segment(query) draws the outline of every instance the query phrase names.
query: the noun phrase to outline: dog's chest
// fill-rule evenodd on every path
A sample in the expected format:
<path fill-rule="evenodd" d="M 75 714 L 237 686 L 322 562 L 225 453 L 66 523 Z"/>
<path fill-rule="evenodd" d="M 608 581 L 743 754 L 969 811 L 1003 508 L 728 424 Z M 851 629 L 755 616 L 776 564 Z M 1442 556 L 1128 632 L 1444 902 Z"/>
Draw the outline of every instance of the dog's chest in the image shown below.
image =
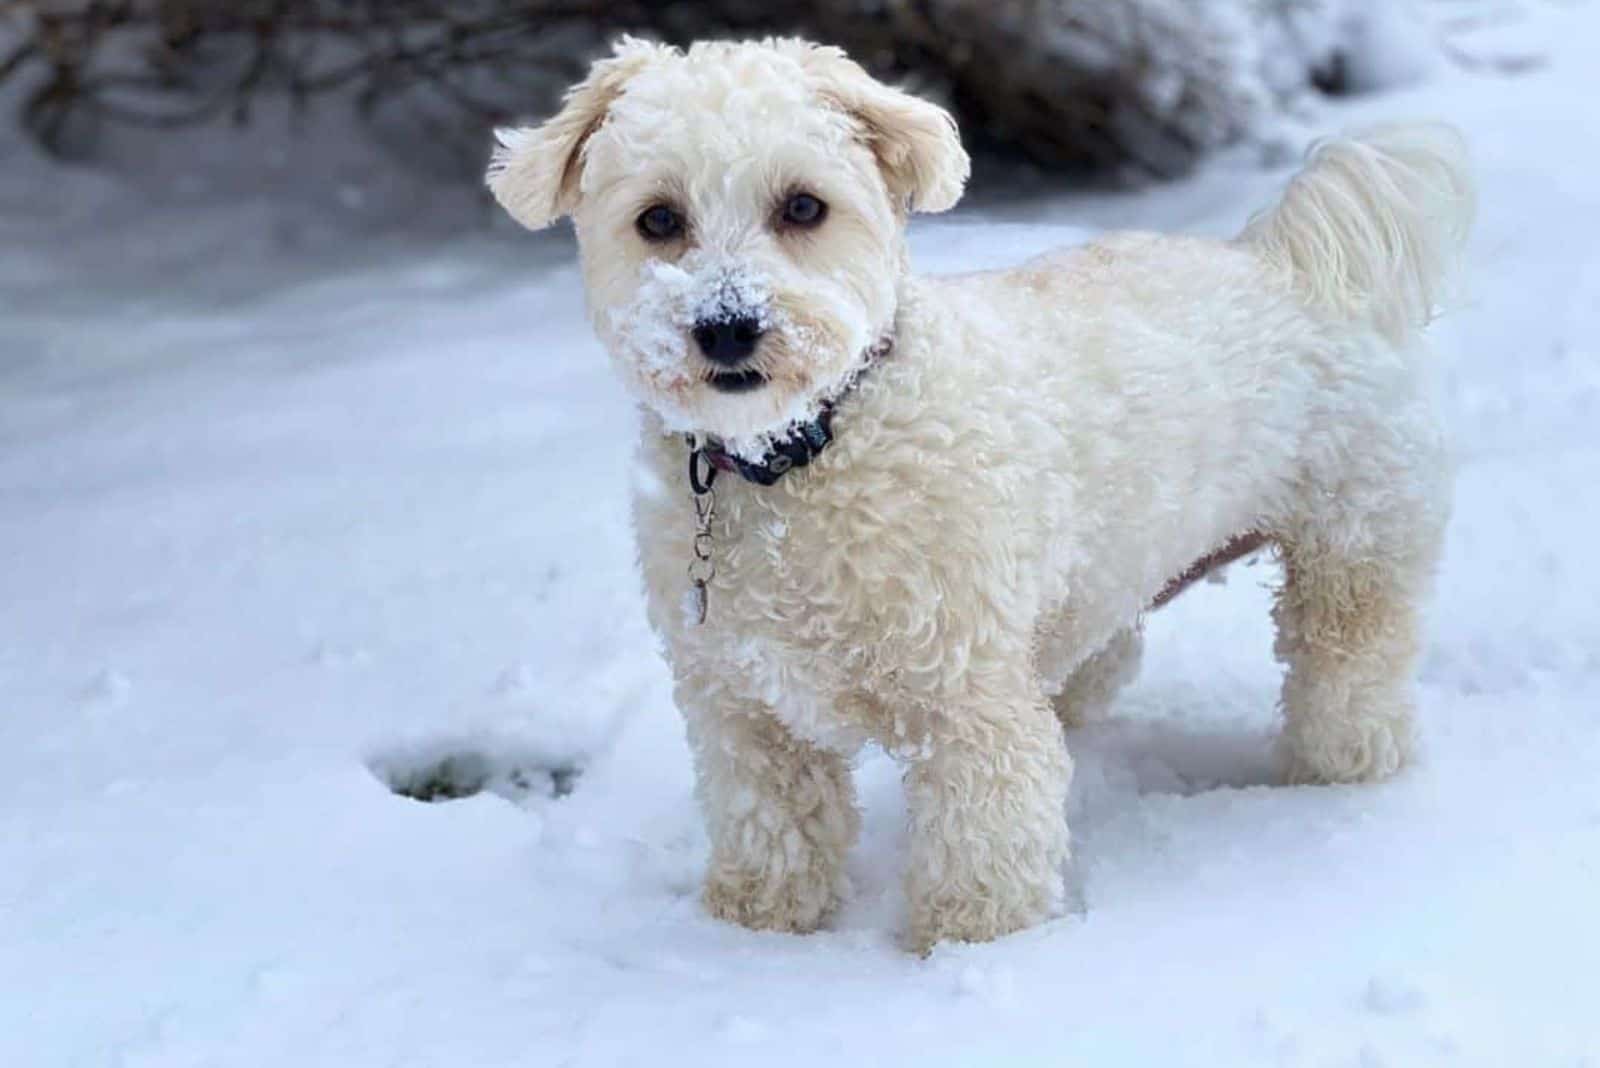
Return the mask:
<path fill-rule="evenodd" d="M 859 681 L 863 642 L 852 606 L 839 596 L 842 577 L 816 505 L 778 487 L 752 487 L 725 474 L 715 483 L 715 512 L 702 544 L 709 558 L 704 621 L 700 621 L 690 570 L 697 533 L 696 509 L 686 482 L 637 503 L 639 547 L 652 603 L 652 615 L 679 672 L 713 673 L 720 688 L 767 707 L 800 737 L 829 748 L 853 751 L 867 739 L 864 726 L 844 709 L 841 698 Z"/>
<path fill-rule="evenodd" d="M 726 657 L 753 682 L 760 697 L 809 737 L 825 729 L 827 696 L 841 684 L 825 666 L 826 649 L 837 642 L 845 625 L 829 603 L 824 560 L 819 559 L 817 543 L 791 497 L 769 491 L 752 492 L 741 486 L 738 493 L 725 493 L 723 511 L 714 527 L 712 554 L 717 571 L 708 591 L 706 637 L 724 648 Z"/>

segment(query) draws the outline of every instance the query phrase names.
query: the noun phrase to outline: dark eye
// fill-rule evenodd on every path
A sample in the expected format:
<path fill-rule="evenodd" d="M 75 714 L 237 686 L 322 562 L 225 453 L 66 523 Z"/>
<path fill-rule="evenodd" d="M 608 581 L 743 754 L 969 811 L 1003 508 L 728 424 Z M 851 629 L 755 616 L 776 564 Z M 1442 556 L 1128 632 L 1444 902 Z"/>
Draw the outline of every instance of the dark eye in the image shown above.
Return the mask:
<path fill-rule="evenodd" d="M 811 228 L 817 226 L 825 219 L 827 212 L 827 205 L 818 198 L 808 193 L 798 193 L 789 197 L 784 206 L 782 220 L 787 225 L 802 228 Z"/>
<path fill-rule="evenodd" d="M 636 229 L 645 240 L 655 242 L 666 241 L 678 237 L 683 232 L 684 226 L 682 216 L 670 207 L 658 204 L 648 208 L 637 217 Z"/>

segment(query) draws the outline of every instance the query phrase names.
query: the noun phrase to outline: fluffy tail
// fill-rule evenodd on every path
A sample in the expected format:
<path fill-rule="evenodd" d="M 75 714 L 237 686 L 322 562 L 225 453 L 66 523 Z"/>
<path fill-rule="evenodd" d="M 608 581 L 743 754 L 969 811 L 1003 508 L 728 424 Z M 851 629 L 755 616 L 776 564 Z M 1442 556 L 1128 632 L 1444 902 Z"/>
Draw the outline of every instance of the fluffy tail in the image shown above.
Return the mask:
<path fill-rule="evenodd" d="M 1475 209 L 1475 193 L 1463 140 L 1453 128 L 1442 124 L 1396 124 L 1376 127 L 1317 145 L 1279 203 L 1253 219 L 1238 240 L 1291 271 L 1310 304 L 1346 321 L 1366 322 L 1398 344 L 1430 321 L 1441 288 L 1470 227 Z"/>

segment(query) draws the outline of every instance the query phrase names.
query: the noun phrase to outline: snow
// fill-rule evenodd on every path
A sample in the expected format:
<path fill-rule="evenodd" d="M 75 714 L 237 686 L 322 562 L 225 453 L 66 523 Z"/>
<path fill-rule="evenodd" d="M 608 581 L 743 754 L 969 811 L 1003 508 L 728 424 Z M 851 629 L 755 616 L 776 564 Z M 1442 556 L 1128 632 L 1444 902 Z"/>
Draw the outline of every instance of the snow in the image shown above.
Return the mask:
<path fill-rule="evenodd" d="M 230 200 L 208 179 L 138 190 L 112 174 L 58 169 L 8 141 L 0 155 L 0 755 L 0 1064 L 28 1067 L 919 1063 L 925 1065 L 1571 1065 L 1599 1062 L 1600 596 L 1592 517 L 1600 512 L 1600 203 L 1593 5 L 1498 4 L 1506 19 L 1462 28 L 1459 61 L 1416 85 L 1317 114 L 1319 130 L 1387 116 L 1438 115 L 1463 125 L 1479 158 L 1484 204 L 1464 298 L 1440 325 L 1442 395 L 1460 443 L 1458 504 L 1421 673 L 1423 759 L 1391 785 L 1296 790 L 1268 785 L 1274 697 L 1266 563 L 1198 587 L 1152 619 L 1146 669 L 1109 721 L 1074 732 L 1072 907 L 1061 919 L 990 946 L 944 946 L 922 961 L 896 947 L 903 812 L 894 764 L 874 755 L 859 768 L 866 829 L 850 866 L 855 896 L 829 932 L 803 938 L 751 933 L 708 920 L 694 896 L 704 853 L 680 723 L 638 599 L 627 518 L 629 401 L 586 326 L 570 240 L 471 228 L 444 206 L 405 229 L 374 222 L 386 199 L 348 174 L 290 212 L 262 192 Z M 925 269 L 999 264 L 1112 225 L 1230 233 L 1283 182 L 1239 151 L 1186 182 L 1142 192 L 985 203 L 917 226 L 913 251 Z M 426 805 L 389 788 L 421 793 L 477 793 Z"/>

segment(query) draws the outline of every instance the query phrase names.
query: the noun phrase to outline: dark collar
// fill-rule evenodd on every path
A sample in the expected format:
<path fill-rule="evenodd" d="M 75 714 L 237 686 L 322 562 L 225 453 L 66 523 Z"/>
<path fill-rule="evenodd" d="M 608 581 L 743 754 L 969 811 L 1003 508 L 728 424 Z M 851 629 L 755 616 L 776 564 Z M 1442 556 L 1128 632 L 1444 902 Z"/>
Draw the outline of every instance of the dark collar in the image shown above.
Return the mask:
<path fill-rule="evenodd" d="M 806 422 L 794 424 L 783 438 L 774 442 L 758 460 L 747 460 L 727 450 L 722 440 L 706 436 L 697 448 L 695 435 L 689 435 L 691 488 L 697 494 L 707 493 L 718 471 L 736 472 L 747 481 L 764 486 L 771 486 L 792 469 L 806 466 L 833 441 L 832 420 L 837 405 L 872 364 L 887 355 L 893 348 L 893 336 L 886 336 L 867 351 L 865 362 L 841 394 L 822 403 L 815 417 Z"/>

